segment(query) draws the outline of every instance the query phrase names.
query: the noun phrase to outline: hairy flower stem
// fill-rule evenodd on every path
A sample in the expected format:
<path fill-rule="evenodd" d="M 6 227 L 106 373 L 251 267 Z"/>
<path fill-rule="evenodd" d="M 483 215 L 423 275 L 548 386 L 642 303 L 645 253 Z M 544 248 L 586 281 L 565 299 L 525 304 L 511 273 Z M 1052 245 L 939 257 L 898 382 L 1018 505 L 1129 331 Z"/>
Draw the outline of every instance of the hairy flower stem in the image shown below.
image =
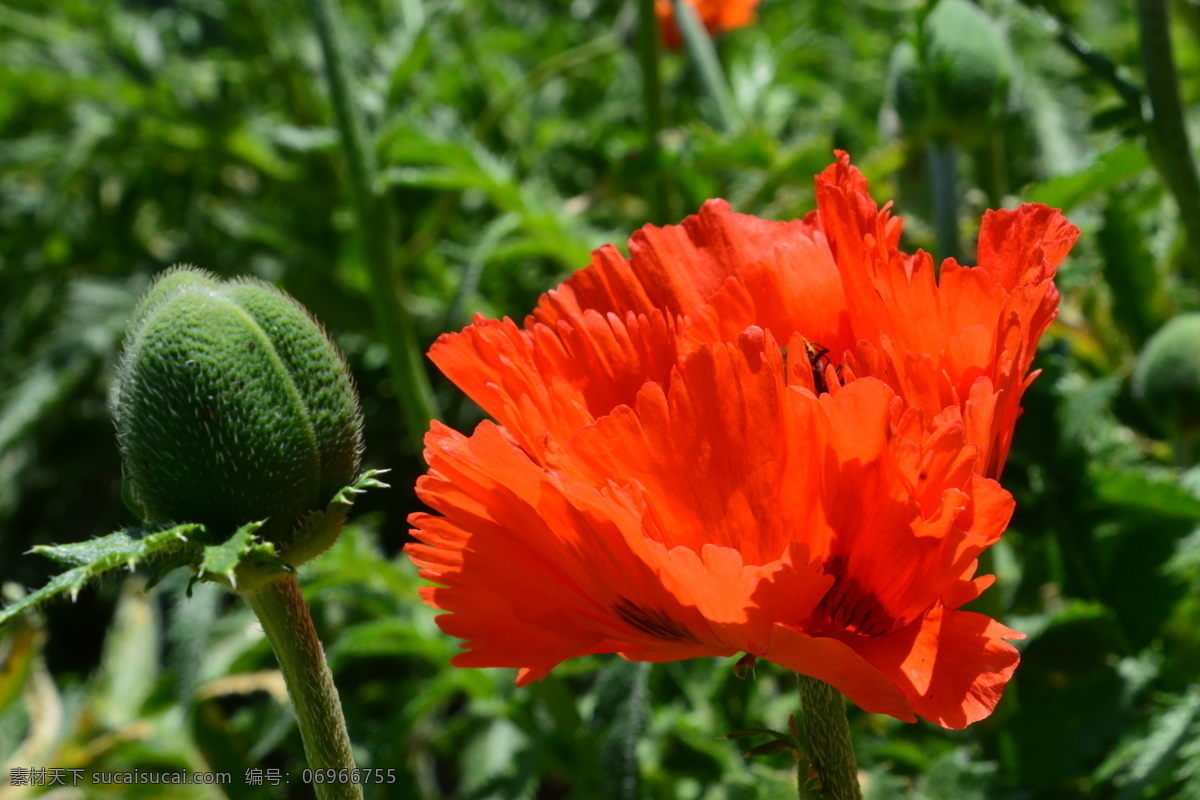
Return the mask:
<path fill-rule="evenodd" d="M 840 692 L 828 684 L 810 677 L 797 674 L 807 748 L 808 762 L 801 760 L 798 772 L 800 800 L 861 800 L 856 761 L 845 708 L 845 701 Z"/>
<path fill-rule="evenodd" d="M 1148 129 L 1151 148 L 1165 183 L 1176 200 L 1188 243 L 1188 266 L 1196 277 L 1200 275 L 1200 213 L 1200 174 L 1192 157 L 1188 135 L 1185 125 L 1177 72 L 1173 58 L 1169 16 L 1167 0 L 1137 0 L 1136 13 L 1141 42 L 1143 70 L 1152 114 Z"/>
<path fill-rule="evenodd" d="M 280 665 L 296 714 L 309 767 L 313 770 L 349 771 L 336 776 L 338 780 L 312 784 L 319 800 L 363 800 L 361 788 L 354 780 L 355 764 L 338 694 L 310 614 L 294 575 L 288 575 L 244 596 L 261 623 Z"/>
<path fill-rule="evenodd" d="M 418 444 L 438 410 L 406 301 L 407 283 L 396 271 L 394 260 L 395 227 L 391 208 L 375 187 L 376 163 L 361 118 L 353 103 L 345 60 L 344 38 L 337 0 L 308 0 L 308 8 L 320 43 L 336 121 L 346 162 L 350 190 L 371 285 L 369 293 L 376 330 L 387 346 L 389 373 L 410 435 Z"/>
<path fill-rule="evenodd" d="M 659 29 L 654 0 L 638 0 L 639 25 L 637 40 L 639 61 L 642 75 L 642 86 L 647 155 L 653 166 L 649 174 L 648 201 L 650 206 L 651 222 L 661 225 L 668 221 L 666 184 L 660 168 L 661 143 L 659 139 L 663 125 L 663 112 L 660 68 Z"/>

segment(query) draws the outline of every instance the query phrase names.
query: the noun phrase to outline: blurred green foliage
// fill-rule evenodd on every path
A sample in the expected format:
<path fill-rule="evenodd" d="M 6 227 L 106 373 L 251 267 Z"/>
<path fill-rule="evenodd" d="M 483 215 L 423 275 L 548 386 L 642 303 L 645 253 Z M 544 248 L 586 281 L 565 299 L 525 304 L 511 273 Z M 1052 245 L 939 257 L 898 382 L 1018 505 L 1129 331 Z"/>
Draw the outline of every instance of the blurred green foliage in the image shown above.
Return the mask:
<path fill-rule="evenodd" d="M 1062 270 L 1063 311 L 1044 348 L 1005 480 L 1020 504 L 1011 529 L 983 565 L 1000 580 L 975 606 L 1027 634 L 1022 665 L 994 716 L 961 733 L 850 711 L 869 798 L 1200 798 L 1200 471 L 1176 450 L 1156 409 L 1137 402 L 1129 379 L 1138 351 L 1169 318 L 1200 307 L 1177 207 L 1145 145 L 1137 25 L 1123 0 L 943 0 L 963 25 L 983 27 L 987 40 L 926 42 L 933 4 L 922 0 L 764 1 L 758 24 L 717 41 L 740 126 L 720 131 L 703 84 L 684 54 L 663 54 L 665 124 L 657 157 L 645 142 L 634 3 L 615 0 L 344 0 L 354 92 L 378 155 L 380 189 L 397 214 L 397 258 L 413 289 L 410 306 L 423 345 L 477 313 L 520 317 L 599 243 L 624 240 L 651 215 L 647 197 L 663 185 L 671 221 L 722 195 L 739 210 L 785 220 L 812 208 L 811 177 L 844 147 L 907 221 L 905 248 L 934 247 L 937 224 L 929 136 L 954 137 L 953 225 L 971 243 L 983 208 L 1037 200 L 1064 208 L 1085 234 Z M 450 669 L 457 642 L 439 634 L 401 550 L 421 457 L 401 418 L 369 311 L 369 275 L 356 234 L 316 39 L 302 0 L 1 0 L 0 5 L 0 577 L 14 588 L 42 585 L 54 566 L 25 550 L 84 539 L 132 523 L 120 500 L 120 465 L 105 401 L 123 326 L 151 275 L 178 261 L 276 282 L 316 313 L 346 352 L 364 396 L 368 467 L 391 467 L 393 490 L 369 493 L 341 542 L 301 574 L 340 689 L 360 766 L 394 770 L 395 783 L 367 788 L 368 798 L 784 798 L 796 793 L 791 756 L 742 757 L 762 740 L 720 738 L 736 728 L 783 728 L 796 703 L 792 676 L 765 663 L 744 681 L 724 662 L 633 665 L 614 657 L 572 661 L 529 689 L 515 689 L 511 671 Z M 303 752 L 278 671 L 250 611 L 213 587 L 171 577 L 151 595 L 134 574 L 27 617 L 0 639 L 0 759 L 5 767 L 229 771 L 232 786 L 113 787 L 54 797 L 305 798 Z M 1173 19 L 1184 109 L 1200 123 L 1200 5 L 1178 0 Z M 905 106 L 956 80 L 991 82 L 969 119 L 944 115 L 926 125 Z M 948 76 L 959 45 L 984 45 L 1004 74 Z M 469 430 L 480 413 L 438 376 L 434 385 L 448 423 Z M 291 786 L 246 786 L 249 768 L 290 772 Z M 0 799 L 51 795 L 49 790 L 0 785 Z"/>

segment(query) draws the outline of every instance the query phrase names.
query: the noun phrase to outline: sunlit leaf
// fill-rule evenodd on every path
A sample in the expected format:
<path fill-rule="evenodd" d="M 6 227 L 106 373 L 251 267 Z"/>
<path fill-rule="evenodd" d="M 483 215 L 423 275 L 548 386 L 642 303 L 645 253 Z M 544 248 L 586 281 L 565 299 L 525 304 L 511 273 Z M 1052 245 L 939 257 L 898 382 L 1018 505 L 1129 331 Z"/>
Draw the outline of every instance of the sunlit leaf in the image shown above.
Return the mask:
<path fill-rule="evenodd" d="M 1068 211 L 1098 195 L 1115 190 L 1124 182 L 1149 169 L 1150 163 L 1146 149 L 1139 143 L 1130 140 L 1100 155 L 1092 165 L 1076 173 L 1057 177 L 1031 188 L 1027 195 L 1029 201 L 1042 203 Z"/>

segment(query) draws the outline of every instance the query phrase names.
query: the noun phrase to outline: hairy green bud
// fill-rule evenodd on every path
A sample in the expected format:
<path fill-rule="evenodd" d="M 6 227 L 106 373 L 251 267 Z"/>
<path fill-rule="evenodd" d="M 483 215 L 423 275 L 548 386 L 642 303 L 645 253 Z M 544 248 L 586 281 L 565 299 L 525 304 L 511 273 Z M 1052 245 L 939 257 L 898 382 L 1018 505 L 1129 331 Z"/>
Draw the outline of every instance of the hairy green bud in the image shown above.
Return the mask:
<path fill-rule="evenodd" d="M 916 39 L 900 41 L 891 53 L 887 75 L 887 109 L 894 113 L 906 135 L 917 138 L 949 139 L 959 144 L 970 144 L 986 133 L 987 126 L 1003 113 L 1007 104 L 1015 70 L 1015 61 L 1002 26 L 979 7 L 968 0 L 939 0 L 924 18 Z"/>
<path fill-rule="evenodd" d="M 1175 316 L 1150 338 L 1138 359 L 1133 374 L 1133 388 L 1136 396 L 1177 431 L 1200 427 L 1200 312 Z"/>
<path fill-rule="evenodd" d="M 1013 74 L 1012 56 L 998 23 L 970 0 L 941 0 L 924 21 L 924 59 L 938 100 L 944 111 L 966 121 L 979 123 L 1001 109 L 1006 98 Z"/>
<path fill-rule="evenodd" d="M 286 561 L 297 523 L 308 513 L 319 510 L 356 477 L 362 446 L 359 397 L 344 361 L 317 321 L 291 297 L 267 284 L 247 278 L 221 282 L 205 271 L 183 266 L 164 273 L 143 296 L 128 329 L 111 399 L 130 502 L 148 522 L 201 522 L 216 538 L 227 537 L 246 522 L 267 519 L 259 535 L 280 545 Z M 305 559 L 316 553 L 295 542 Z"/>

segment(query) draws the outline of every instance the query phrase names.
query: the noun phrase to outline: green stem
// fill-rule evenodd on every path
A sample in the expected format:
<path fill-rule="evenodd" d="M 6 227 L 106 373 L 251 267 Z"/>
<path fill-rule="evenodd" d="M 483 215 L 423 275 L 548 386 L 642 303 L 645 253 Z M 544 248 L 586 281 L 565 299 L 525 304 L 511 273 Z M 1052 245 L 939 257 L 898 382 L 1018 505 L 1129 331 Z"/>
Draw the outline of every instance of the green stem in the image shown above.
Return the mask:
<path fill-rule="evenodd" d="M 1196 455 L 1200 441 L 1200 432 L 1184 426 L 1177 426 L 1175 432 L 1171 437 L 1171 441 L 1175 464 L 1181 471 L 1188 470 L 1197 463 Z"/>
<path fill-rule="evenodd" d="M 309 767 L 313 770 L 335 770 L 349 777 L 350 781 L 313 783 L 318 800 L 363 800 L 362 788 L 353 781 L 355 766 L 349 738 L 337 691 L 310 614 L 294 575 L 288 575 L 244 596 L 261 623 L 282 670 L 299 725 Z"/>
<path fill-rule="evenodd" d="M 934 223 L 938 250 L 938 264 L 946 258 L 961 259 L 959 229 L 958 176 L 957 170 L 958 148 L 951 140 L 929 142 L 927 153 L 930 177 Z"/>
<path fill-rule="evenodd" d="M 861 800 L 856 759 L 845 709 L 845 702 L 841 693 L 828 684 L 813 678 L 797 674 L 807 744 L 808 766 L 801 760 L 798 776 L 800 797 L 804 800 Z M 815 774 L 810 778 L 807 768 L 810 764 Z"/>
<path fill-rule="evenodd" d="M 698 71 L 707 93 L 716 109 L 718 125 L 725 134 L 735 132 L 741 127 L 725 75 L 711 38 L 698 17 L 692 4 L 684 0 L 672 0 L 674 15 L 691 59 Z"/>
<path fill-rule="evenodd" d="M 638 54 L 642 76 L 642 86 L 647 155 L 653 167 L 650 171 L 647 188 L 651 222 L 662 225 L 668 223 L 666 186 L 660 168 L 660 134 L 663 127 L 663 114 L 660 64 L 659 25 L 655 9 L 655 0 L 638 0 L 639 25 L 637 38 Z"/>
<path fill-rule="evenodd" d="M 1119 95 L 1136 117 L 1141 118 L 1142 98 L 1140 89 L 1122 76 L 1114 63 L 1102 53 L 1097 51 L 1061 18 L 1045 9 L 1040 2 L 1032 0 L 1021 0 L 1022 4 L 1031 9 L 1040 19 L 1050 34 L 1054 36 L 1060 45 L 1083 65 L 1093 76 L 1109 84 Z"/>
<path fill-rule="evenodd" d="M 347 169 L 351 195 L 371 282 L 370 299 L 376 328 L 387 347 L 389 372 L 409 432 L 418 443 L 438 411 L 409 311 L 405 303 L 408 294 L 406 280 L 395 270 L 394 251 L 395 226 L 391 206 L 377 193 L 375 181 L 376 167 L 373 149 L 369 146 L 362 120 L 353 103 L 346 65 L 338 0 L 308 0 L 308 8 L 322 48 L 325 69 Z"/>
<path fill-rule="evenodd" d="M 523 93 L 528 92 L 550 79 L 587 65 L 601 57 L 620 52 L 624 46 L 619 38 L 610 31 L 592 40 L 548 57 L 531 69 L 502 93 L 493 94 L 477 122 L 477 137 L 485 142 L 494 125 L 499 122 Z M 641 38 L 644 34 L 639 30 L 639 56 L 642 60 L 642 70 L 646 72 L 644 45 Z M 653 82 L 656 86 L 658 82 L 656 53 Z M 657 98 L 659 94 L 656 87 L 651 94 Z M 651 90 L 644 87 L 644 95 Z M 661 108 L 657 115 L 661 121 Z M 662 126 L 660 121 L 655 131 Z M 654 0 L 650 0 L 651 10 Z"/>
<path fill-rule="evenodd" d="M 1191 152 L 1179 90 L 1178 77 L 1173 58 L 1167 0 L 1138 0 L 1136 10 L 1141 43 L 1143 71 L 1152 114 L 1149 126 L 1150 141 L 1162 176 L 1177 203 L 1188 243 L 1189 265 L 1196 277 L 1200 277 L 1200 195 L 1200 179 Z"/>

